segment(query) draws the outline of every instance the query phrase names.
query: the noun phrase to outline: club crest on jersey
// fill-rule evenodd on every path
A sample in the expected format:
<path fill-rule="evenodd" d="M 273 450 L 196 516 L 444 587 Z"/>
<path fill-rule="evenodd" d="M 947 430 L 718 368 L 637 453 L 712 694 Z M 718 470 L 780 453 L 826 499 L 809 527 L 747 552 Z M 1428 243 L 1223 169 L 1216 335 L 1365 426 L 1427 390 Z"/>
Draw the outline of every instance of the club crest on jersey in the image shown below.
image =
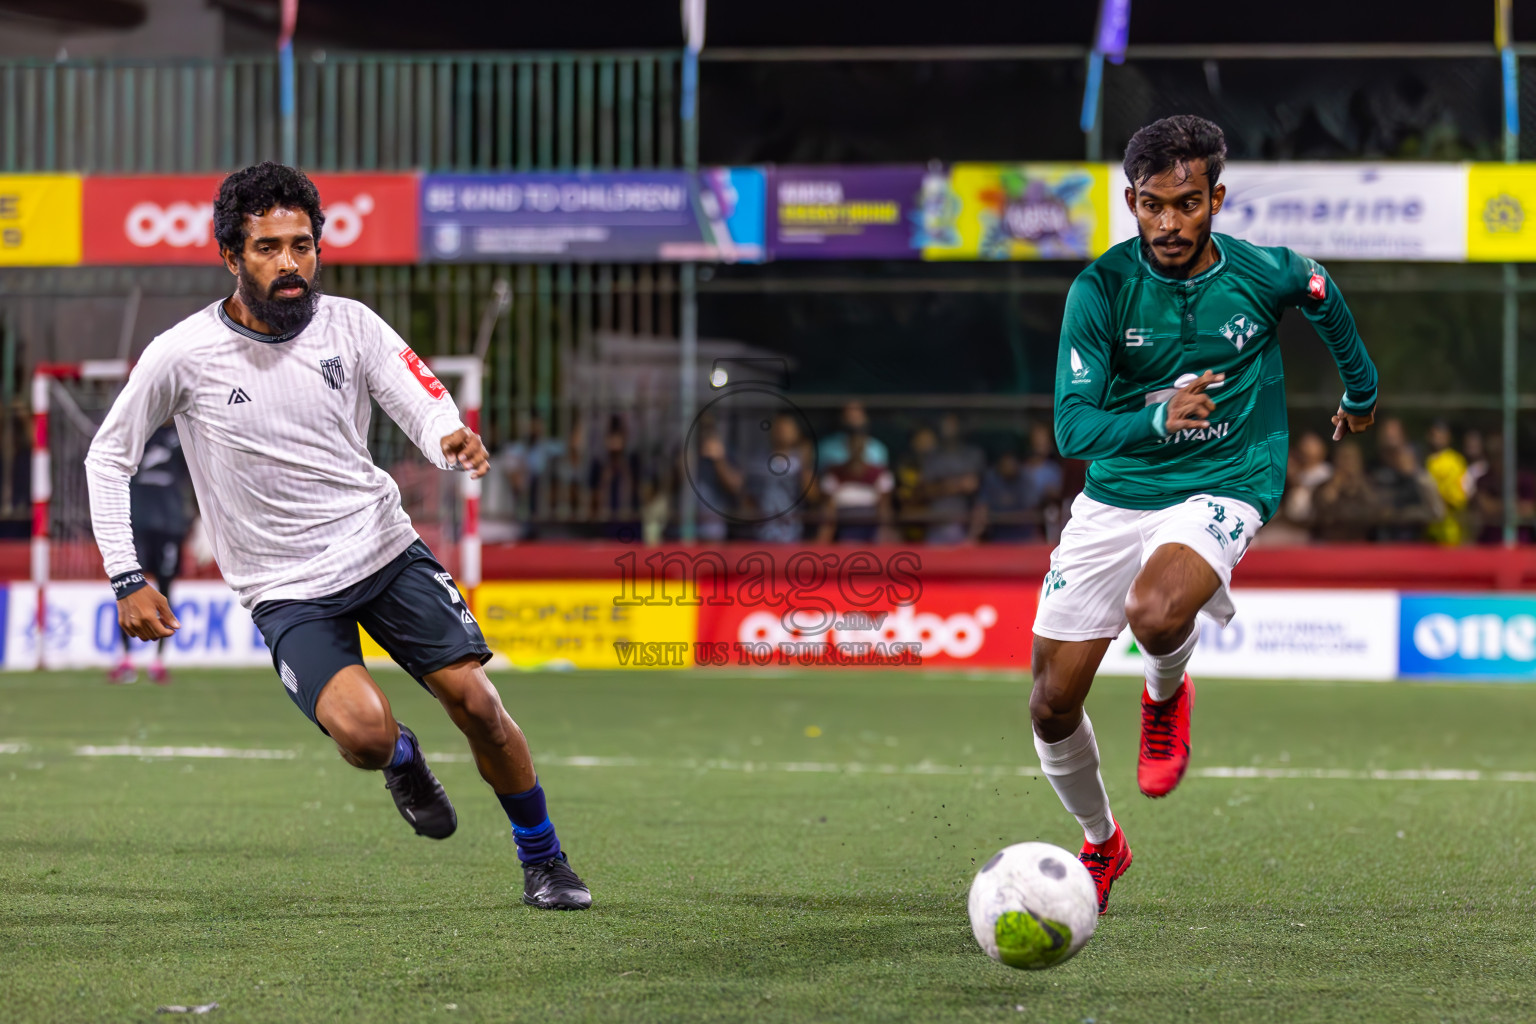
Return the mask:
<path fill-rule="evenodd" d="M 407 347 L 398 354 L 415 376 L 418 382 L 435 399 L 441 399 L 447 393 L 447 389 L 438 379 L 429 368 L 411 348 Z"/>
<path fill-rule="evenodd" d="M 1246 314 L 1236 314 L 1221 328 L 1221 333 L 1228 341 L 1232 342 L 1238 351 L 1254 336 L 1258 333 L 1259 325 Z"/>
<path fill-rule="evenodd" d="M 332 357 L 320 360 L 320 367 L 324 378 L 328 386 L 334 390 L 340 390 L 345 382 L 345 375 L 340 357 Z"/>

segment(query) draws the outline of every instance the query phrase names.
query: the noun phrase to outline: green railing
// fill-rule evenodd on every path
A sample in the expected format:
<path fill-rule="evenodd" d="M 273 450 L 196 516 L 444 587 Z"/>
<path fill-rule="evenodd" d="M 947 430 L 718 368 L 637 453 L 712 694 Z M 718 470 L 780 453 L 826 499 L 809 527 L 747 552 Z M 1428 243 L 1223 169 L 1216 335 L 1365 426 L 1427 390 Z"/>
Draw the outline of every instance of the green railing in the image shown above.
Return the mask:
<path fill-rule="evenodd" d="M 680 55 L 673 53 L 593 54 L 475 55 L 451 56 L 320 55 L 296 61 L 297 163 L 306 168 L 329 171 L 413 169 L 437 170 L 666 167 L 678 165 L 681 146 L 679 111 Z M 0 65 L 0 172 L 172 173 L 215 172 L 281 156 L 278 67 L 275 57 L 136 63 L 105 61 L 7 61 Z"/>

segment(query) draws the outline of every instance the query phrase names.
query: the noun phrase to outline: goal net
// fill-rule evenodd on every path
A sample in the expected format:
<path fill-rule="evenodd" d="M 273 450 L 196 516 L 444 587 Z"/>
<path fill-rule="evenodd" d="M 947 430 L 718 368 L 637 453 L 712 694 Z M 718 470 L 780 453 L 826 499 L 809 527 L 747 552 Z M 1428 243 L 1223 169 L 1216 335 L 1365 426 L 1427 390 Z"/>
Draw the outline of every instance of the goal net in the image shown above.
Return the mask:
<path fill-rule="evenodd" d="M 38 365 L 33 375 L 32 522 L 30 586 L 10 588 L 4 663 L 9 667 L 77 667 L 108 664 L 122 656 L 113 602 L 94 539 L 84 461 L 96 432 L 127 379 L 128 365 L 120 360 Z M 445 474 L 426 462 L 414 443 L 375 405 L 368 438 L 374 460 L 397 480 L 404 506 L 424 538 L 467 591 L 480 583 L 479 503 L 480 483 L 461 473 Z M 189 551 L 184 553 L 182 578 L 200 575 L 206 580 L 178 583 L 171 602 L 184 628 L 168 643 L 167 660 L 191 664 L 260 664 L 267 658 L 259 637 L 212 567 L 199 574 Z M 451 392 L 467 426 L 479 432 L 481 362 L 473 357 L 443 357 L 429 363 Z"/>

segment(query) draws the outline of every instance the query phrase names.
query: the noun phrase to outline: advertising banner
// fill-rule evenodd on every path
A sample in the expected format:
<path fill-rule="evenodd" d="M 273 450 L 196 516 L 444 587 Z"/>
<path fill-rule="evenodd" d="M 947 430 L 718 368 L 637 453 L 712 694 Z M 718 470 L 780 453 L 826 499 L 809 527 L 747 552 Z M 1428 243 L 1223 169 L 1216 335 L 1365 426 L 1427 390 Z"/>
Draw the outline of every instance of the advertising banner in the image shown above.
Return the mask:
<path fill-rule="evenodd" d="M 769 254 L 773 259 L 917 259 L 926 241 L 923 220 L 925 179 L 928 173 L 922 166 L 828 167 L 773 167 L 769 172 Z M 947 195 L 947 179 L 940 173 L 934 186 Z"/>
<path fill-rule="evenodd" d="M 623 668 L 675 668 L 693 666 L 698 610 L 694 607 L 655 603 L 625 605 L 616 603 L 626 593 L 620 580 L 585 582 L 513 582 L 481 584 L 473 595 L 474 612 L 491 649 L 518 667 Z"/>
<path fill-rule="evenodd" d="M 99 265 L 153 264 L 206 265 L 218 262 L 218 248 L 213 236 L 213 202 L 223 175 L 86 178 L 83 192 L 84 222 L 84 263 Z M 326 220 L 321 237 L 322 261 L 339 264 L 403 264 L 417 261 L 417 178 L 408 174 L 316 174 L 310 176 L 320 193 Z"/>
<path fill-rule="evenodd" d="M 78 264 L 81 259 L 81 177 L 74 175 L 0 175 L 0 266 L 49 266 Z"/>
<path fill-rule="evenodd" d="M 829 666 L 921 665 L 929 667 L 1010 669 L 1028 672 L 1038 588 L 1033 582 L 1012 584 L 929 583 L 917 585 L 911 602 L 894 603 L 883 594 L 871 603 L 830 584 L 776 605 L 738 601 L 728 605 L 701 605 L 698 619 L 699 663 L 726 666 Z"/>
<path fill-rule="evenodd" d="M 1467 171 L 1465 165 L 1397 163 L 1366 164 L 1280 163 L 1238 163 L 1227 165 L 1219 180 L 1227 189 L 1224 205 L 1214 221 L 1214 230 L 1265 246 L 1286 246 L 1315 259 L 1437 261 L 1459 262 L 1467 259 Z M 1114 242 L 1136 236 L 1136 219 L 1124 203 L 1122 174 L 1111 183 Z"/>
<path fill-rule="evenodd" d="M 1406 594 L 1401 596 L 1400 673 L 1405 678 L 1465 677 L 1494 680 L 1536 680 L 1536 595 L 1484 595 Z"/>
<path fill-rule="evenodd" d="M 1536 260 L 1536 175 L 1536 164 L 1477 163 L 1469 166 L 1467 193 L 1467 258 L 1472 261 L 1520 262 Z"/>
<path fill-rule="evenodd" d="M 173 610 L 182 627 L 166 642 L 165 661 L 169 666 L 230 667 L 271 666 L 271 657 L 249 613 L 241 607 L 234 592 L 221 581 L 180 581 L 173 590 Z M 46 648 L 47 664 L 54 668 L 108 667 L 118 660 L 122 651 L 117 622 L 117 603 L 110 586 L 103 582 L 55 582 L 47 585 Z M 29 669 L 37 667 L 36 586 L 30 583 L 11 583 L 5 606 L 4 664 L 6 668 Z M 135 661 L 147 662 L 153 653 L 153 645 L 134 641 Z"/>
<path fill-rule="evenodd" d="M 937 217 L 923 251 L 924 259 L 1013 260 L 1092 259 L 1109 245 L 1110 227 L 1107 205 L 1109 168 L 1106 164 L 960 164 L 950 168 L 948 211 L 953 220 Z M 940 205 L 925 196 L 925 207 Z"/>
<path fill-rule="evenodd" d="M 1359 680 L 1387 681 L 1396 678 L 1398 657 L 1398 597 L 1394 591 L 1239 590 L 1233 593 L 1238 615 L 1224 628 L 1204 616 L 1199 619 L 1202 636 L 1190 664 L 1191 675 L 1232 678 Z M 1106 674 L 1142 676 L 1144 664 L 1128 629 L 1112 645 L 1099 670 Z"/>
<path fill-rule="evenodd" d="M 421 249 L 424 260 L 443 262 L 518 262 L 718 260 L 729 262 L 759 262 L 765 259 L 766 175 L 758 168 L 711 168 L 691 177 L 683 171 L 618 171 L 427 175 L 421 189 Z"/>

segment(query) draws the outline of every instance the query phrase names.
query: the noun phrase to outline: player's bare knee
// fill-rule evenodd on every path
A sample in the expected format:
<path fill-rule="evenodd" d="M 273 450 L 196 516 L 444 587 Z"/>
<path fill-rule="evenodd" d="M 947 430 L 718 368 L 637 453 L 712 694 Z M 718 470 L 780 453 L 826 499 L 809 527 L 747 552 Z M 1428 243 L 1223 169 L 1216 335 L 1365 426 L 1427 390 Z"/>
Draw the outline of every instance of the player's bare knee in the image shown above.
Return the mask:
<path fill-rule="evenodd" d="M 343 721 L 327 723 L 327 728 L 345 760 L 356 767 L 372 770 L 380 769 L 388 765 L 393 755 L 398 732 L 394 721 L 386 715 L 357 714 L 347 716 Z"/>
<path fill-rule="evenodd" d="M 1039 678 L 1031 693 L 1029 705 L 1032 723 L 1037 734 L 1049 742 L 1053 742 L 1074 730 L 1081 716 L 1082 702 L 1069 693 L 1051 687 L 1048 675 Z M 1065 730 L 1062 736 L 1054 735 Z"/>
<path fill-rule="evenodd" d="M 1153 654 L 1168 653 L 1176 649 L 1187 635 L 1190 623 L 1182 616 L 1172 600 L 1163 595 L 1143 593 L 1133 588 L 1125 602 L 1125 612 L 1131 630 L 1141 648 Z"/>

